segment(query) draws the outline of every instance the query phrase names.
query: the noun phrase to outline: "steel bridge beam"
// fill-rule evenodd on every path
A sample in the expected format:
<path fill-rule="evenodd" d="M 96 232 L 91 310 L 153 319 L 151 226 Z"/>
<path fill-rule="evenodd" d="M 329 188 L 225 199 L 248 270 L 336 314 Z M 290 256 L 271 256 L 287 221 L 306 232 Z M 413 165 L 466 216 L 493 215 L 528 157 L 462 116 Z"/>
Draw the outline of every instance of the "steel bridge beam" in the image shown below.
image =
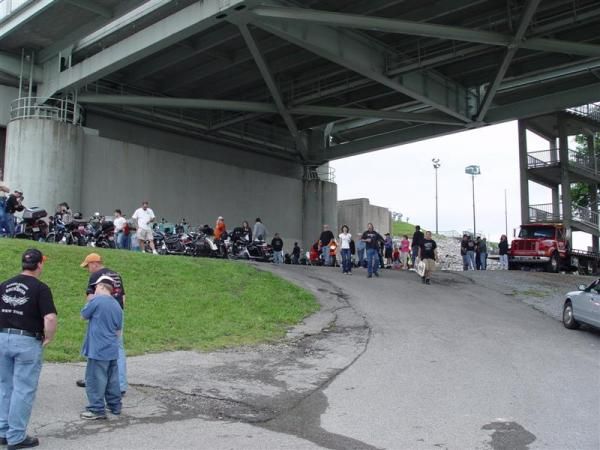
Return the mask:
<path fill-rule="evenodd" d="M 108 8 L 101 5 L 91 0 L 63 0 L 67 3 L 80 8 L 101 16 L 107 18 L 112 18 L 112 11 Z"/>
<path fill-rule="evenodd" d="M 187 109 L 216 110 L 276 114 L 279 110 L 275 104 L 256 102 L 222 100 L 216 99 L 200 99 L 140 96 L 104 95 L 83 94 L 78 97 L 79 103 L 98 105 L 119 105 Z M 411 113 L 383 110 L 335 107 L 312 105 L 288 107 L 290 114 L 329 117 L 362 118 L 370 118 L 382 120 L 421 123 L 427 123 L 451 125 L 464 125 L 460 121 L 450 118 L 443 114 L 427 113 Z"/>
<path fill-rule="evenodd" d="M 249 20 L 253 25 L 357 73 L 443 112 L 466 122 L 471 121 L 471 107 L 475 107 L 477 103 L 471 93 L 457 83 L 431 72 L 416 72 L 405 74 L 394 79 L 387 76 L 386 69 L 389 55 L 366 40 L 338 29 L 310 23 L 300 23 L 293 21 L 266 20 L 252 11 L 249 14 Z M 276 8 L 284 11 L 289 8 Z"/>
<path fill-rule="evenodd" d="M 296 125 L 296 124 L 283 101 L 276 82 L 266 61 L 262 53 L 258 47 L 251 33 L 246 24 L 240 24 L 238 27 L 251 54 L 255 62 L 274 101 L 278 111 L 295 141 L 299 152 L 305 160 L 308 150 L 307 146 Z"/>
<path fill-rule="evenodd" d="M 529 0 L 526 6 L 520 21 L 519 26 L 515 35 L 512 43 L 509 47 L 496 75 L 494 79 L 488 88 L 483 101 L 478 112 L 476 121 L 483 121 L 501 83 L 505 76 L 507 71 L 522 43 L 530 23 L 541 1 L 542 0 Z"/>
<path fill-rule="evenodd" d="M 43 12 L 50 7 L 60 2 L 60 0 L 38 0 L 40 1 L 30 3 L 22 8 L 16 13 L 6 17 L 0 26 L 0 41 L 9 34 L 16 30 Z"/>
<path fill-rule="evenodd" d="M 59 91 L 77 88 L 100 78 L 176 43 L 212 26 L 216 25 L 220 21 L 215 16 L 228 13 L 244 0 L 228 0 L 226 9 L 222 7 L 222 1 L 207 1 L 194 3 L 102 51 L 62 72 L 49 61 L 44 68 L 44 81 L 38 94 L 41 97 L 49 97 Z"/>
<path fill-rule="evenodd" d="M 368 17 L 360 15 L 311 10 L 311 9 L 264 6 L 252 9 L 253 16 L 271 22 L 305 22 L 312 25 L 316 24 L 391 33 L 402 34 L 433 38 L 479 43 L 496 46 L 510 47 L 513 42 L 513 37 L 502 33 L 451 26 L 377 17 Z M 543 38 L 531 38 L 523 42 L 521 46 L 525 49 L 548 52 L 564 53 L 583 56 L 600 56 L 600 45 Z"/>

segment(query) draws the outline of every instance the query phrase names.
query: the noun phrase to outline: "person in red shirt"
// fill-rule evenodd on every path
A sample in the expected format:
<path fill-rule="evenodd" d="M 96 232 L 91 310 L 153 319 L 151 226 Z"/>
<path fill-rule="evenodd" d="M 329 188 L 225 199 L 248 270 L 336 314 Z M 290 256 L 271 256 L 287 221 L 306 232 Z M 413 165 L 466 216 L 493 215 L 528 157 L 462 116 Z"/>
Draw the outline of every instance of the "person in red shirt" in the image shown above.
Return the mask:
<path fill-rule="evenodd" d="M 223 235 L 224 234 L 226 230 L 226 226 L 224 222 L 224 218 L 221 216 L 219 216 L 216 222 L 214 233 L 214 236 L 215 240 L 221 240 Z"/>

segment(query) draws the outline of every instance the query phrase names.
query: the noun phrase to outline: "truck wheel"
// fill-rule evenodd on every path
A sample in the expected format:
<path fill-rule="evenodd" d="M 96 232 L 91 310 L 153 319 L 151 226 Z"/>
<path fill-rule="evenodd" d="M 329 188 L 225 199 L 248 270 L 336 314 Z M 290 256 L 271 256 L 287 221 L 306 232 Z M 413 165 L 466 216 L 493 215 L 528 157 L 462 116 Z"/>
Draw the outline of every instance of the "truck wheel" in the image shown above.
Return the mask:
<path fill-rule="evenodd" d="M 508 270 L 518 270 L 519 268 L 518 264 L 511 262 L 509 262 L 508 265 Z"/>
<path fill-rule="evenodd" d="M 555 251 L 552 255 L 550 260 L 547 266 L 547 272 L 556 273 L 558 273 L 560 268 L 559 257 L 558 253 Z"/>
<path fill-rule="evenodd" d="M 563 316 L 562 314 L 563 321 L 563 325 L 568 329 L 578 329 L 580 325 L 574 318 L 573 313 L 572 303 L 570 301 L 566 301 L 563 308 Z"/>

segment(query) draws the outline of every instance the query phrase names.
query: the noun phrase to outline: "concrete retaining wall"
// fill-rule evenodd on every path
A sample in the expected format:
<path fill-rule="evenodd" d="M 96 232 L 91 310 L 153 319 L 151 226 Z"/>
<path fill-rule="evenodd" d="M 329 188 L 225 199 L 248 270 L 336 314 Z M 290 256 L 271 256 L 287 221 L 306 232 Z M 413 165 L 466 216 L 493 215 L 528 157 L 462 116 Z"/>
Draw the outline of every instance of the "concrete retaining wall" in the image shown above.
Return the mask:
<path fill-rule="evenodd" d="M 148 200 L 157 217 L 175 221 L 185 218 L 191 225 L 214 224 L 217 217 L 222 214 L 230 230 L 246 219 L 252 225 L 256 217 L 260 217 L 268 230 L 270 240 L 275 232 L 279 232 L 284 240 L 286 251 L 290 251 L 295 240 L 304 248 L 319 235 L 323 222 L 337 228 L 337 185 L 322 181 L 302 181 L 302 164 L 282 161 L 167 133 L 163 136 L 157 131 L 131 125 L 131 139 L 141 142 L 156 140 L 157 145 L 171 147 L 173 152 L 147 144 L 133 143 L 105 137 L 104 134 L 121 134 L 126 137 L 127 124 L 122 123 L 110 132 L 91 133 L 73 125 L 42 119 L 28 119 L 9 122 L 5 178 L 8 185 L 24 191 L 26 205 L 43 207 L 51 213 L 59 202 L 65 201 L 87 217 L 97 211 L 110 216 L 119 207 L 128 218 L 143 200 Z M 212 156 L 208 159 L 198 157 L 208 151 Z M 108 120 L 102 123 L 108 127 L 112 122 Z"/>
<path fill-rule="evenodd" d="M 371 205 L 368 199 L 363 198 L 355 199 L 337 201 L 338 221 L 338 228 L 345 224 L 350 228 L 350 231 L 354 236 L 365 231 L 369 222 L 373 223 L 374 227 L 381 235 L 392 232 L 392 220 L 390 211 L 387 208 Z"/>

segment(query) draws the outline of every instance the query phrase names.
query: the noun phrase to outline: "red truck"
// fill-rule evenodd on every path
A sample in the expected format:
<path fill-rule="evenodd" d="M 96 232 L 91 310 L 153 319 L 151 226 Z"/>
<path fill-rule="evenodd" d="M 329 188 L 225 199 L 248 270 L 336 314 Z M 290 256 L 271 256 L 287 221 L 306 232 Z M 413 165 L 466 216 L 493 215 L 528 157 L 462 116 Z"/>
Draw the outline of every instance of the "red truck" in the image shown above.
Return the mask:
<path fill-rule="evenodd" d="M 516 270 L 526 267 L 533 267 L 540 268 L 548 272 L 571 271 L 578 271 L 583 274 L 596 272 L 600 258 L 600 254 L 572 249 L 568 240 L 566 230 L 563 224 L 551 223 L 532 223 L 522 225 L 518 237 L 512 241 L 509 253 L 509 269 Z"/>

